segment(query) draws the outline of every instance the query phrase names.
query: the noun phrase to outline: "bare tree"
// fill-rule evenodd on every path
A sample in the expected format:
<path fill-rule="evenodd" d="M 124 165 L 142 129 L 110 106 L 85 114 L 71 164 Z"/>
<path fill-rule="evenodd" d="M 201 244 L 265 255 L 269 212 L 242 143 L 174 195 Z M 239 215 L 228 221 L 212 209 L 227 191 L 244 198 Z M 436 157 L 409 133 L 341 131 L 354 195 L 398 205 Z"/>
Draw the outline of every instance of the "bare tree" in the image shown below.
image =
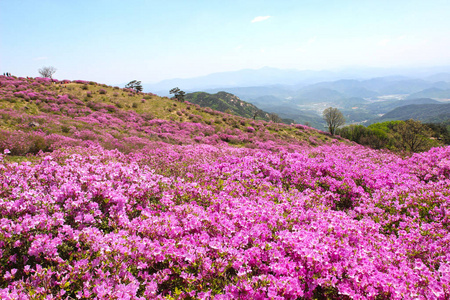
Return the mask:
<path fill-rule="evenodd" d="M 52 79 L 53 74 L 55 73 L 57 69 L 52 66 L 47 66 L 49 67 L 43 67 L 40 69 L 38 71 L 41 76 L 44 77 Z"/>
<path fill-rule="evenodd" d="M 345 124 L 345 119 L 343 115 L 337 108 L 329 107 L 330 108 L 326 108 L 323 112 L 323 119 L 326 121 L 328 129 L 331 135 L 335 135 L 336 128 Z"/>

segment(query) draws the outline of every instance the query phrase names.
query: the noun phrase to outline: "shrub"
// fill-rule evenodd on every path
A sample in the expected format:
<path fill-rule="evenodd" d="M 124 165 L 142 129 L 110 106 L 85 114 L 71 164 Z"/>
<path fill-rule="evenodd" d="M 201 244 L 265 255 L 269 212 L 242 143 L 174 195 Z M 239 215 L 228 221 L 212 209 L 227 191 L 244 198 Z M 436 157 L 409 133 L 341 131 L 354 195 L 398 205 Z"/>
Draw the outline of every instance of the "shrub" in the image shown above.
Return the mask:
<path fill-rule="evenodd" d="M 70 131 L 70 127 L 65 125 L 62 125 L 61 127 L 61 131 L 64 133 L 69 133 Z"/>
<path fill-rule="evenodd" d="M 105 94 L 108 92 L 104 89 L 100 89 L 99 92 L 99 94 Z"/>

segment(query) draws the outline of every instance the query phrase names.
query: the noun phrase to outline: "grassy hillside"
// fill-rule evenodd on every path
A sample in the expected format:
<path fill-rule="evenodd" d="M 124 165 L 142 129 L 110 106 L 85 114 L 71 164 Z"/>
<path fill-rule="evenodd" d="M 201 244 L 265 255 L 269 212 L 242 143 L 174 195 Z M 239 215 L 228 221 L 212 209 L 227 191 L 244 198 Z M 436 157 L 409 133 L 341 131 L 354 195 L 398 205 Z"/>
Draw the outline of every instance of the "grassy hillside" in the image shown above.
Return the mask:
<path fill-rule="evenodd" d="M 229 112 L 235 115 L 251 119 L 255 118 L 261 120 L 269 121 L 268 113 L 263 111 L 254 105 L 250 103 L 243 101 L 236 96 L 232 94 L 222 91 L 214 94 L 203 92 L 187 93 L 185 99 L 190 102 L 199 105 L 202 107 L 208 107 L 218 111 L 225 112 Z"/>
<path fill-rule="evenodd" d="M 319 144 L 332 141 L 331 137 L 322 132 L 300 125 L 296 127 L 235 116 L 187 103 L 181 103 L 167 98 L 149 94 L 137 93 L 133 91 L 85 81 L 61 81 L 53 82 L 40 78 L 32 79 L 8 77 L 1 77 L 0 96 L 0 151 L 7 148 L 15 154 L 21 155 L 53 150 L 63 146 L 86 144 L 90 142 L 97 143 L 108 149 L 117 149 L 126 152 L 142 149 L 156 141 L 174 144 L 204 143 L 213 145 L 220 144 L 230 144 L 240 147 L 255 147 L 266 143 L 268 147 L 276 145 L 291 144 L 295 147 L 305 144 Z"/>

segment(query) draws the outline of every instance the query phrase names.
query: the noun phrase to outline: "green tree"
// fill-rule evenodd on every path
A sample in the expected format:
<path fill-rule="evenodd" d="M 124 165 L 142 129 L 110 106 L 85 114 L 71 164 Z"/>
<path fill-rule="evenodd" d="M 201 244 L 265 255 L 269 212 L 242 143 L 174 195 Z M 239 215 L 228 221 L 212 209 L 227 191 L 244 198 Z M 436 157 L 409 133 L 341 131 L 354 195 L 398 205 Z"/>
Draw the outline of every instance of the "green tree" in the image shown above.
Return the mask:
<path fill-rule="evenodd" d="M 362 125 L 350 125 L 338 129 L 336 132 L 342 137 L 363 145 L 366 145 L 376 149 L 384 148 L 389 146 L 390 139 L 389 138 L 387 132 L 384 131 L 376 126 L 367 128 Z"/>
<path fill-rule="evenodd" d="M 395 130 L 399 137 L 398 141 L 399 149 L 408 151 L 412 152 L 416 152 L 427 151 L 432 147 L 438 145 L 438 143 L 431 139 L 433 132 L 430 128 L 426 126 L 419 121 L 411 120 L 404 121 L 397 124 Z"/>
<path fill-rule="evenodd" d="M 274 113 L 270 113 L 268 116 L 270 121 L 274 122 L 275 123 L 281 123 L 282 121 L 282 119 L 277 115 L 279 114 Z"/>
<path fill-rule="evenodd" d="M 177 87 L 172 89 L 168 92 L 171 94 L 174 94 L 174 99 L 175 97 L 178 101 L 183 102 L 184 100 L 184 98 L 186 94 L 185 92 L 181 90 Z"/>
<path fill-rule="evenodd" d="M 329 107 L 323 111 L 323 117 L 326 122 L 327 126 L 328 129 L 331 135 L 334 135 L 337 128 L 345 124 L 345 119 L 343 115 L 337 108 Z"/>
<path fill-rule="evenodd" d="M 135 90 L 137 92 L 142 92 L 143 88 L 141 82 L 142 81 L 132 80 L 134 81 L 130 81 L 127 85 L 126 83 L 125 88 L 129 88 Z"/>

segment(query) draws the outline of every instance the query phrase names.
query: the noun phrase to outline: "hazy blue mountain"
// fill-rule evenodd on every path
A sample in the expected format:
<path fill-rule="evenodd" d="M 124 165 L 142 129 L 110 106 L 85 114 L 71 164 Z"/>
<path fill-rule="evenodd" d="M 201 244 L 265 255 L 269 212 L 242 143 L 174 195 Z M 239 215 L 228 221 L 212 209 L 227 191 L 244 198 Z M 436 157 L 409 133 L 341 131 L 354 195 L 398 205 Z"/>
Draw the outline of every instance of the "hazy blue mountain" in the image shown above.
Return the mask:
<path fill-rule="evenodd" d="M 345 97 L 344 95 L 332 89 L 327 88 L 315 87 L 307 87 L 297 92 L 296 96 L 292 100 L 292 102 L 298 104 L 305 104 L 325 102 L 333 102 L 337 100 L 341 99 Z"/>
<path fill-rule="evenodd" d="M 249 100 L 248 102 L 252 103 L 258 106 L 265 105 L 280 105 L 284 103 L 289 103 L 289 101 L 284 100 L 286 99 L 281 99 L 278 97 L 270 95 L 265 95 L 267 96 L 263 96 L 256 98 L 252 99 L 254 100 Z"/>
<path fill-rule="evenodd" d="M 440 82 L 438 81 L 450 82 L 450 73 L 439 73 L 426 77 L 425 79 L 432 82 Z"/>
<path fill-rule="evenodd" d="M 330 71 L 313 71 L 305 70 L 301 71 L 292 69 L 288 70 L 277 69 L 275 68 L 266 67 L 259 69 L 247 69 L 235 71 L 215 73 L 203 76 L 192 78 L 181 78 L 165 80 L 158 83 L 150 84 L 143 83 L 144 91 L 156 93 L 163 95 L 167 95 L 169 90 L 174 87 L 178 87 L 182 90 L 187 91 L 203 90 L 220 88 L 235 87 L 261 86 L 279 84 L 292 85 L 300 83 L 303 81 L 310 82 L 317 82 L 337 78 L 337 75 Z"/>
<path fill-rule="evenodd" d="M 220 72 L 192 78 L 179 78 L 163 80 L 157 83 L 148 83 L 144 81 L 143 86 L 145 92 L 151 92 L 163 95 L 168 95 L 168 91 L 175 86 L 185 91 L 194 91 L 210 89 L 216 89 L 223 90 L 227 87 L 237 87 L 264 86 L 277 84 L 288 85 L 297 90 L 307 84 L 312 84 L 325 81 L 350 80 L 354 80 L 361 81 L 363 88 L 373 92 L 378 92 L 379 88 L 385 88 L 387 83 L 396 81 L 422 79 L 431 82 L 435 82 L 439 81 L 450 82 L 450 66 L 442 66 L 433 68 L 417 68 L 409 69 L 393 68 L 389 69 L 381 68 L 361 68 L 334 70 L 335 71 L 323 70 L 319 71 L 309 70 L 281 69 L 266 67 L 259 69 L 248 69 L 225 72 Z M 346 96 L 354 96 L 365 97 L 364 95 L 350 94 Z M 397 90 L 406 90 L 397 86 Z M 342 92 L 338 88 L 337 91 Z"/>
<path fill-rule="evenodd" d="M 211 93 L 215 93 L 223 90 L 227 92 L 231 93 L 237 96 L 246 101 L 251 102 L 256 99 L 265 96 L 274 96 L 278 99 L 279 98 L 285 98 L 291 96 L 294 91 L 293 86 L 283 85 L 271 85 L 269 86 L 264 86 L 242 87 L 231 87 L 220 89 L 219 88 L 215 89 L 206 89 L 205 92 Z"/>
<path fill-rule="evenodd" d="M 372 78 L 365 80 L 361 81 L 361 83 L 362 87 L 375 92 L 380 92 L 388 86 L 392 85 L 393 83 L 401 81 L 407 80 L 410 78 L 403 76 L 388 76 L 384 77 L 380 77 Z"/>
<path fill-rule="evenodd" d="M 409 95 L 408 98 L 419 98 L 423 97 L 439 99 L 450 99 L 450 89 L 445 89 L 445 90 L 437 88 L 429 88 L 413 94 Z"/>
<path fill-rule="evenodd" d="M 367 98 L 374 97 L 380 95 L 377 92 L 370 90 L 363 86 L 363 82 L 356 80 L 352 80 L 347 79 L 343 80 L 339 80 L 330 82 L 322 82 L 311 85 L 305 88 L 325 88 L 334 90 L 342 94 L 347 97 L 356 97 Z"/>
<path fill-rule="evenodd" d="M 382 94 L 408 94 L 417 92 L 430 87 L 433 84 L 429 82 L 421 79 L 406 79 L 408 80 L 403 80 L 394 82 L 380 89 L 379 92 Z"/>

